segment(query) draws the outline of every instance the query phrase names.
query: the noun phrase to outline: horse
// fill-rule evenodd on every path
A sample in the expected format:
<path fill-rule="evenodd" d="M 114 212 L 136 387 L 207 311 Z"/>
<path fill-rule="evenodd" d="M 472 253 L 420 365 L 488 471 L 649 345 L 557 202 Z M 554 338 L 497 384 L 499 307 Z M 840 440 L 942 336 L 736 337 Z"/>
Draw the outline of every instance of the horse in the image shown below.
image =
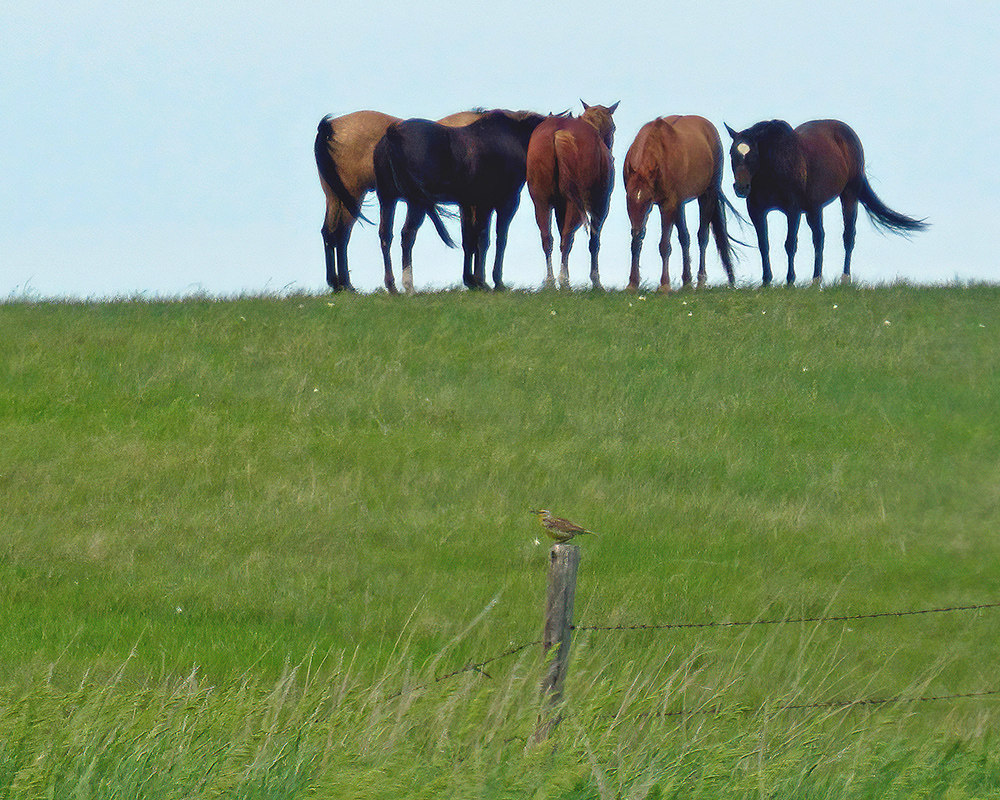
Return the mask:
<path fill-rule="evenodd" d="M 412 250 L 416 234 L 426 215 L 430 217 L 441 239 L 449 246 L 455 246 L 440 217 L 438 204 L 459 204 L 462 227 L 463 281 L 469 289 L 489 289 L 484 273 L 486 230 L 492 215 L 496 211 L 496 252 L 493 273 L 494 289 L 503 290 L 502 265 L 509 225 L 519 203 L 520 193 L 525 181 L 525 163 L 529 137 L 545 117 L 533 112 L 491 111 L 464 127 L 450 127 L 424 119 L 403 120 L 390 126 L 374 150 L 376 186 L 380 209 L 379 231 L 385 269 L 385 285 L 390 293 L 396 293 L 390 253 L 395 206 L 400 199 L 407 203 L 407 215 L 401 232 L 403 285 L 405 291 L 412 294 Z"/>
<path fill-rule="evenodd" d="M 349 277 L 347 246 L 356 220 L 363 217 L 360 208 L 366 194 L 375 188 L 373 150 L 391 123 L 399 122 L 400 118 L 376 111 L 363 110 L 336 117 L 326 116 L 319 122 L 314 149 L 321 184 L 326 197 L 326 211 L 322 228 L 326 266 L 326 282 L 334 291 L 353 290 Z M 481 117 L 485 112 L 479 109 L 454 113 L 438 121 L 452 127 L 466 125 Z"/>
<path fill-rule="evenodd" d="M 563 289 L 569 288 L 568 260 L 576 230 L 583 224 L 590 228 L 591 281 L 595 289 L 601 289 L 598 266 L 601 229 L 607 216 L 613 181 L 613 160 L 611 152 L 615 128 L 612 116 L 619 102 L 609 107 L 583 104 L 584 112 L 579 118 L 566 115 L 550 116 L 536 128 L 529 142 L 527 164 L 527 185 L 534 207 L 546 264 L 545 287 L 554 287 L 552 260 L 553 238 L 551 232 L 551 217 L 553 209 L 560 234 L 561 266 L 559 280 Z"/>
<path fill-rule="evenodd" d="M 739 133 L 725 125 L 733 141 L 730 151 L 737 195 L 746 199 L 749 216 L 755 228 L 763 267 L 763 285 L 769 285 L 772 279 L 766 219 L 769 210 L 780 209 L 788 219 L 788 231 L 785 245 L 788 261 L 787 284 L 795 282 L 794 262 L 800 218 L 803 211 L 811 230 L 815 254 L 813 284 L 821 283 L 824 234 L 822 217 L 823 207 L 840 197 L 844 224 L 843 238 L 845 253 L 842 283 L 850 283 L 851 258 L 856 236 L 857 205 L 861 202 L 876 227 L 905 235 L 927 228 L 926 221 L 906 216 L 887 207 L 875 194 L 866 176 L 862 144 L 855 131 L 841 121 L 828 119 L 806 122 L 794 129 L 784 120 L 763 121 Z"/>
<path fill-rule="evenodd" d="M 623 168 L 627 210 L 631 224 L 631 268 L 628 290 L 637 291 L 640 282 L 639 262 L 648 216 L 653 204 L 658 205 L 661 217 L 661 238 L 659 247 L 662 269 L 659 292 L 670 292 L 668 261 L 671 250 L 670 240 L 672 227 L 676 226 L 683 257 L 682 284 L 686 287 L 691 285 L 690 241 L 683 208 L 687 201 L 697 198 L 699 207 L 699 224 L 697 238 L 700 254 L 698 288 L 706 282 L 706 252 L 711 228 L 730 285 L 734 285 L 733 255 L 726 226 L 725 207 L 728 203 L 721 189 L 724 157 L 720 136 L 714 125 L 703 117 L 673 115 L 652 120 L 641 128 L 626 155 Z"/>

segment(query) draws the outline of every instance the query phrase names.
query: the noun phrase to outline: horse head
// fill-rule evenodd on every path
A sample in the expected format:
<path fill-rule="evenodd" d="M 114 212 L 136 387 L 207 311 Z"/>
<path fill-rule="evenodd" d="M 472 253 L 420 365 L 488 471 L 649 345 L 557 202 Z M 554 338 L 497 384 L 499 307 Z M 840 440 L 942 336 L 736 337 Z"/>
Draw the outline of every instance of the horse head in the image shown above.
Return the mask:
<path fill-rule="evenodd" d="M 782 120 L 771 120 L 758 123 L 738 133 L 726 124 L 726 129 L 733 140 L 730 150 L 731 161 L 735 179 L 734 190 L 739 197 L 746 198 L 750 192 L 752 180 L 764 164 L 774 164 L 784 159 L 783 151 L 789 140 L 794 141 L 794 133 L 790 125 Z"/>
<path fill-rule="evenodd" d="M 615 126 L 612 117 L 620 102 L 619 100 L 609 107 L 598 105 L 590 106 L 581 100 L 584 110 L 580 118 L 586 121 L 595 127 L 608 148 L 612 149 Z"/>

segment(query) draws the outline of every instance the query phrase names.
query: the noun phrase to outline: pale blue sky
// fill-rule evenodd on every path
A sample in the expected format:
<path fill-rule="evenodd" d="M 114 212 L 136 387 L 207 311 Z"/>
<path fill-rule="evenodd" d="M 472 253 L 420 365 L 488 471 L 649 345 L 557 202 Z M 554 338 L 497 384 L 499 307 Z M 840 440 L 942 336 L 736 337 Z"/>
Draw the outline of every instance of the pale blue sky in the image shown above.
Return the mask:
<path fill-rule="evenodd" d="M 475 106 L 580 111 L 579 100 L 606 105 L 619 100 L 615 153 L 617 166 L 642 123 L 662 114 L 696 113 L 740 129 L 763 119 L 841 118 L 853 126 L 864 143 L 871 184 L 890 207 L 933 223 L 912 239 L 877 233 L 862 214 L 853 270 L 858 282 L 997 280 L 1000 185 L 995 152 L 1000 136 L 1000 98 L 996 84 L 1000 26 L 993 3 L 708 0 L 545 3 L 517 0 L 491 5 L 413 0 L 363 4 L 255 1 L 236 4 L 183 0 L 157 5 L 106 0 L 68 0 L 57 5 L 30 1 L 0 10 L 0 145 L 0 296 L 70 297 L 164 296 L 293 290 L 318 291 L 325 287 L 320 229 L 324 203 L 311 152 L 320 117 L 369 107 L 399 116 L 438 117 Z M 513 286 L 537 287 L 545 269 L 527 193 L 511 230 L 505 276 Z M 413 276 L 418 290 L 455 285 L 461 278 L 461 253 L 444 249 L 429 225 L 418 237 Z M 606 287 L 623 287 L 628 273 L 629 234 L 619 173 L 603 238 L 601 270 Z M 352 280 L 365 292 L 381 286 L 382 271 L 376 230 L 358 227 L 351 242 Z M 826 280 L 836 278 L 842 257 L 840 212 L 827 209 Z M 652 283 L 658 273 L 653 220 L 643 256 L 643 279 Z M 586 242 L 579 237 L 570 266 L 574 284 L 588 279 Z M 759 257 L 747 249 L 736 273 L 741 281 L 760 282 Z M 800 279 L 810 275 L 811 245 L 803 224 L 798 263 Z M 776 264 L 782 264 L 783 216 L 770 216 Z M 724 280 L 714 252 L 709 261 L 710 282 Z M 733 202 L 732 177 L 728 166 L 724 184 Z"/>

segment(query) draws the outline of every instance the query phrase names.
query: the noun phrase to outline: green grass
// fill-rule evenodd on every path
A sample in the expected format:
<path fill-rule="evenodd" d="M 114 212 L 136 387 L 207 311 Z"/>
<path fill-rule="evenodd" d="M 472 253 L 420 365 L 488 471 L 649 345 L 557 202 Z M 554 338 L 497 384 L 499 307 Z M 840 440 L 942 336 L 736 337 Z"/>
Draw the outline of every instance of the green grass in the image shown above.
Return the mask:
<path fill-rule="evenodd" d="M 999 722 L 995 697 L 783 712 L 781 706 L 880 697 L 923 697 L 998 690 L 1000 610 L 839 623 L 577 634 L 556 747 L 524 748 L 537 722 L 540 655 L 535 648 L 442 681 L 434 679 L 539 636 L 548 550 L 528 509 L 545 506 L 599 532 L 582 545 L 576 619 L 579 625 L 656 624 L 872 613 L 993 602 L 1000 598 L 1000 424 L 1000 286 L 892 287 L 756 291 L 719 289 L 661 297 L 592 292 L 273 297 L 76 303 L 0 303 L 0 726 L 0 797 L 106 797 L 437 797 L 817 797 L 998 796 L 1000 775 L 987 733 Z"/>

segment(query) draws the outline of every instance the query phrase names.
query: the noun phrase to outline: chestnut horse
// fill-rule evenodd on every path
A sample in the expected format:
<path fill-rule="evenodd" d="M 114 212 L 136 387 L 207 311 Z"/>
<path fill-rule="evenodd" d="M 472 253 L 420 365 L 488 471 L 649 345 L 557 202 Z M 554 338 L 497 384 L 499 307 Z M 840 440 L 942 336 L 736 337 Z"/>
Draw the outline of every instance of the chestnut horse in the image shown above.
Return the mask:
<path fill-rule="evenodd" d="M 584 112 L 580 117 L 562 115 L 549 117 L 536 128 L 528 147 L 527 170 L 527 184 L 534 206 L 546 263 L 546 287 L 553 286 L 551 214 L 553 210 L 560 233 L 561 266 L 559 280 L 563 289 L 569 288 L 568 260 L 575 233 L 582 223 L 590 230 L 591 278 L 594 288 L 601 289 L 598 266 L 601 229 L 607 216 L 613 181 L 613 160 L 611 152 L 615 128 L 612 116 L 619 102 L 609 107 L 583 104 Z"/>
<path fill-rule="evenodd" d="M 412 250 L 416 234 L 426 215 L 430 217 L 444 243 L 454 246 L 437 210 L 440 203 L 456 203 L 460 208 L 464 257 L 463 281 L 471 289 L 488 289 L 484 275 L 486 230 L 492 216 L 496 212 L 496 254 L 493 275 L 495 289 L 503 289 L 502 268 L 508 228 L 519 203 L 520 193 L 525 181 L 525 164 L 529 138 L 544 117 L 532 112 L 491 111 L 467 126 L 452 127 L 421 119 L 405 120 L 390 126 L 374 150 L 376 186 L 380 207 L 380 238 L 385 268 L 385 285 L 392 294 L 396 292 L 390 253 L 395 206 L 401 198 L 407 205 L 407 215 L 401 233 L 404 290 L 412 294 Z"/>
<path fill-rule="evenodd" d="M 772 120 L 758 123 L 740 133 L 726 126 L 733 140 L 730 150 L 737 196 L 746 198 L 749 216 L 756 230 L 763 269 L 763 285 L 769 285 L 772 279 L 766 219 L 769 210 L 780 209 L 788 219 L 788 231 L 785 245 L 788 261 L 787 284 L 795 282 L 794 262 L 800 218 L 803 211 L 811 230 L 815 254 L 813 284 L 821 283 L 824 236 L 822 209 L 838 197 L 841 202 L 844 225 L 843 237 L 845 254 L 842 282 L 850 282 L 851 257 L 855 241 L 858 202 L 862 203 L 874 225 L 885 230 L 906 234 L 925 229 L 928 223 L 901 214 L 889 208 L 876 196 L 866 176 L 863 149 L 859 137 L 849 126 L 839 120 L 819 120 L 807 122 L 794 129 L 784 120 Z"/>
<path fill-rule="evenodd" d="M 322 232 L 326 264 L 326 282 L 334 291 L 351 290 L 347 257 L 347 246 L 356 220 L 363 217 L 359 209 L 366 194 L 375 188 L 373 152 L 389 125 L 401 119 L 378 111 L 364 110 L 334 118 L 327 115 L 319 124 L 314 149 L 321 184 L 326 197 L 326 210 Z M 481 117 L 484 112 L 480 110 L 457 112 L 438 121 L 452 127 L 466 125 Z"/>
<path fill-rule="evenodd" d="M 682 283 L 685 287 L 691 284 L 690 239 L 684 214 L 684 203 L 697 197 L 699 208 L 699 224 L 697 238 L 700 254 L 698 286 L 703 286 L 706 280 L 706 252 L 711 228 L 730 286 L 734 283 L 733 258 L 725 217 L 726 200 L 721 190 L 724 158 L 720 137 L 714 125 L 702 116 L 672 116 L 651 121 L 642 127 L 628 151 L 623 166 L 627 209 L 631 225 L 631 268 L 628 290 L 637 291 L 640 281 L 639 260 L 648 217 L 653 203 L 659 206 L 662 228 L 659 249 L 662 265 L 659 291 L 670 292 L 668 265 L 671 229 L 676 226 L 683 258 Z"/>

